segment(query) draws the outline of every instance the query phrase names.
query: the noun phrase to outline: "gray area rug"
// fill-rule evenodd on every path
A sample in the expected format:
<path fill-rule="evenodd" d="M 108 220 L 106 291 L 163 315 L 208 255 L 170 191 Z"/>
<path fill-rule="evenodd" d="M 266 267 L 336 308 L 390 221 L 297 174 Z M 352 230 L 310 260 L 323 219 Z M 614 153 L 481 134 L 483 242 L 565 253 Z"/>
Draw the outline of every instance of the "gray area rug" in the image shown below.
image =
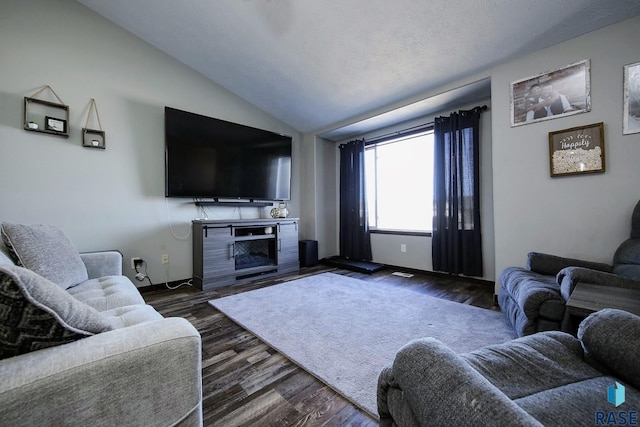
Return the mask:
<path fill-rule="evenodd" d="M 466 352 L 488 344 L 505 342 L 515 337 L 502 313 L 432 297 L 404 288 L 379 282 L 364 281 L 332 273 L 324 273 L 273 286 L 209 301 L 216 308 L 377 419 L 376 389 L 378 376 L 383 367 L 392 363 L 396 352 L 412 339 L 429 336 L 437 338 L 458 352 Z"/>

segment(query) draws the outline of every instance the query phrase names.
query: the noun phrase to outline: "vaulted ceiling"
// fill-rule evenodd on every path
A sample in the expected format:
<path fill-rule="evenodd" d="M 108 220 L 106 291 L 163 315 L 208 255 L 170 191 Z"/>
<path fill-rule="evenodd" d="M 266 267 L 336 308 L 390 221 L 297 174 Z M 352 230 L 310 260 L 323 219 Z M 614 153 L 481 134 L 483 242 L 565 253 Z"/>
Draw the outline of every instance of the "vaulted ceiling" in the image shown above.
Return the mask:
<path fill-rule="evenodd" d="M 355 0 L 77 0 L 89 8 L 301 132 L 326 131 L 339 124 L 477 74 L 493 66 L 640 14 L 640 0 Z"/>

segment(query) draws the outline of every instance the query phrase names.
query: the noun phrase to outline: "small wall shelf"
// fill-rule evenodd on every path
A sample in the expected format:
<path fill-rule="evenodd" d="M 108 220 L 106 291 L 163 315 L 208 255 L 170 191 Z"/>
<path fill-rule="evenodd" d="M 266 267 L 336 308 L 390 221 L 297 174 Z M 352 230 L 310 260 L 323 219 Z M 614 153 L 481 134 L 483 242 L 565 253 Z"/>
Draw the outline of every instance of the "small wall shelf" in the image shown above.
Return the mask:
<path fill-rule="evenodd" d="M 66 137 L 69 137 L 69 107 L 66 105 L 32 98 L 24 97 L 24 130 L 49 134 Z"/>
<path fill-rule="evenodd" d="M 96 130 L 84 128 L 82 129 L 83 139 L 83 147 L 93 148 L 104 149 L 106 148 L 105 141 L 105 132 L 101 130 Z"/>
<path fill-rule="evenodd" d="M 88 111 L 85 126 L 82 130 L 82 143 L 83 147 L 103 149 L 106 149 L 105 135 L 105 131 L 103 131 L 100 120 L 95 99 L 91 98 L 89 109 Z M 91 129 L 88 127 L 91 116 L 92 111 L 94 111 L 96 116 L 99 129 Z"/>

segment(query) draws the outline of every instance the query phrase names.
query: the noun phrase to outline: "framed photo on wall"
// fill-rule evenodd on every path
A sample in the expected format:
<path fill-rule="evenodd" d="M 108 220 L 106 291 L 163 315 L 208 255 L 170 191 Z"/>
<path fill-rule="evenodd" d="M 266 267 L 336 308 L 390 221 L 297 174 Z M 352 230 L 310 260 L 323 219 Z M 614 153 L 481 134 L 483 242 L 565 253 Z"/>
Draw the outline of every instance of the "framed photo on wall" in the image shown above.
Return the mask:
<path fill-rule="evenodd" d="M 623 134 L 631 134 L 640 132 L 640 62 L 635 63 L 624 66 L 624 94 L 623 117 Z"/>
<path fill-rule="evenodd" d="M 605 172 L 605 155 L 604 132 L 604 123 L 598 123 L 551 132 L 549 134 L 550 172 L 552 177 L 568 175 Z"/>
<path fill-rule="evenodd" d="M 67 133 L 67 124 L 66 120 L 58 118 L 46 116 L 45 119 L 45 129 L 54 132 L 64 134 L 62 133 Z"/>
<path fill-rule="evenodd" d="M 590 96 L 590 60 L 584 60 L 565 67 L 516 81 L 511 83 L 510 89 L 511 103 L 511 126 L 513 127 L 590 111 L 591 107 Z"/>

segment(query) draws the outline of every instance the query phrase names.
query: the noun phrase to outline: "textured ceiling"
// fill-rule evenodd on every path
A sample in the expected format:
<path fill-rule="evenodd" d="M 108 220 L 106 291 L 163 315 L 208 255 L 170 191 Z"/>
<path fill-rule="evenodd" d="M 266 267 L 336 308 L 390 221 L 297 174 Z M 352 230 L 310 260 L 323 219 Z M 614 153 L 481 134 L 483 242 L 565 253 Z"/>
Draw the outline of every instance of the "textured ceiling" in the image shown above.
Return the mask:
<path fill-rule="evenodd" d="M 91 9 L 301 132 L 326 131 L 339 124 L 411 98 L 478 73 L 490 67 L 640 14 L 640 0 L 366 0 L 77 0 Z"/>

